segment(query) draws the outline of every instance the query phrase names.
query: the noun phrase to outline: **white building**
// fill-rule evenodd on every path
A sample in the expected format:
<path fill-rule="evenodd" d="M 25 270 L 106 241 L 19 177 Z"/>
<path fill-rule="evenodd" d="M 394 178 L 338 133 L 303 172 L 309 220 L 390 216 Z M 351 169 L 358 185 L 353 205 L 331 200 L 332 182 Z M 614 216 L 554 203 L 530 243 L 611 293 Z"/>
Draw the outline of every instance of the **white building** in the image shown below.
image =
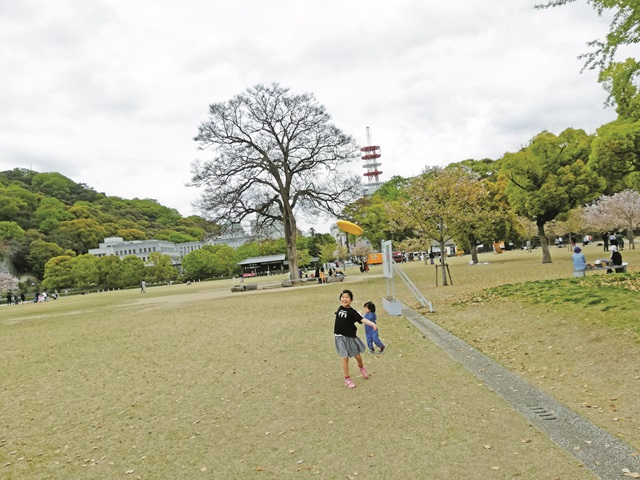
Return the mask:
<path fill-rule="evenodd" d="M 149 255 L 154 252 L 170 256 L 172 264 L 180 264 L 183 256 L 190 252 L 202 246 L 202 242 L 192 242 L 180 244 L 162 240 L 142 240 L 124 241 L 122 237 L 108 237 L 95 249 L 89 249 L 88 253 L 95 256 L 99 257 L 115 255 L 122 259 L 130 255 L 134 255 L 141 259 L 146 263 L 149 261 Z"/>
<path fill-rule="evenodd" d="M 206 243 L 212 245 L 225 244 L 235 249 L 253 240 L 252 236 L 247 235 L 240 223 L 234 223 L 220 236 L 207 239 Z"/>

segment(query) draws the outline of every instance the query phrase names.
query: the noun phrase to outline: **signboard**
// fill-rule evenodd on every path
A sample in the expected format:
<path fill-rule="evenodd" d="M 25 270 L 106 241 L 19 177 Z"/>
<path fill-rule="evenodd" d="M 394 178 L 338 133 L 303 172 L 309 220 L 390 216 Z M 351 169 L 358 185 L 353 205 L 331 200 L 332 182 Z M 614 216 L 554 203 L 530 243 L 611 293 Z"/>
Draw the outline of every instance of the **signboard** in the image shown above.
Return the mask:
<path fill-rule="evenodd" d="M 393 277 L 393 265 L 394 261 L 392 257 L 392 241 L 382 241 L 381 245 L 383 261 L 383 275 L 385 278 L 392 279 Z"/>

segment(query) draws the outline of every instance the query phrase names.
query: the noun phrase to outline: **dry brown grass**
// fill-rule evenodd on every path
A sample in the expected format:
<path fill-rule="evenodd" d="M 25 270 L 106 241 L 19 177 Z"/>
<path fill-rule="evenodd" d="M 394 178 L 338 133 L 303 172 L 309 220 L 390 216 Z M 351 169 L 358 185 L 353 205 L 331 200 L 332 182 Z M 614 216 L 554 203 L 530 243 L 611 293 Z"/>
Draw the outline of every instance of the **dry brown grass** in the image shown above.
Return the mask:
<path fill-rule="evenodd" d="M 585 479 L 593 476 L 405 321 L 379 312 L 381 338 L 390 344 L 387 354 L 364 357 L 372 376 L 368 381 L 354 375 L 357 389 L 345 389 L 332 337 L 333 316 L 342 287 L 354 290 L 358 309 L 367 299 L 378 303 L 386 288 L 380 274 L 360 275 L 353 268 L 344 284 L 230 294 L 230 281 L 150 288 L 145 296 L 137 290 L 103 293 L 0 309 L 0 361 L 2 381 L 0 424 L 0 479 L 176 479 L 396 478 Z M 404 267 L 439 309 L 430 318 L 442 323 L 572 406 L 593 394 L 591 408 L 579 407 L 582 414 L 596 416 L 596 408 L 611 408 L 599 400 L 617 394 L 620 420 L 613 427 L 629 424 L 622 388 L 598 390 L 628 377 L 614 378 L 622 368 L 613 365 L 608 380 L 591 378 L 601 371 L 584 366 L 559 380 L 549 378 L 560 362 L 571 365 L 579 355 L 588 356 L 592 347 L 607 353 L 611 331 L 587 331 L 539 305 L 515 323 L 512 305 L 457 307 L 453 303 L 478 289 L 532 272 L 547 275 L 537 259 L 518 258 L 510 252 L 488 266 L 451 265 L 455 286 L 433 288 L 432 267 L 416 264 Z M 528 353 L 523 368 L 517 355 L 500 358 L 506 347 Z M 484 272 L 475 280 L 464 280 L 463 271 Z M 398 297 L 411 304 L 410 294 L 398 285 Z M 612 430 L 629 441 L 630 430 Z M 554 334 L 571 340 L 547 342 Z M 546 362 L 547 378 L 538 378 Z"/>

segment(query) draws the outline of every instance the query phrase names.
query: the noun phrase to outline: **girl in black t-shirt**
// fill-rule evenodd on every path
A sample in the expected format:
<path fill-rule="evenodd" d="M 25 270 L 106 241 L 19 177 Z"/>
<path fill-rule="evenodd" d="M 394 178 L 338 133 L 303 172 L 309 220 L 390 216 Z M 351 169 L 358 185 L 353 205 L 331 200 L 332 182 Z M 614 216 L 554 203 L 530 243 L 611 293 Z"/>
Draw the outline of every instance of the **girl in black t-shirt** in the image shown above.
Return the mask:
<path fill-rule="evenodd" d="M 343 372 L 345 377 L 345 386 L 349 388 L 356 388 L 349 374 L 349 358 L 355 358 L 363 378 L 368 379 L 369 375 L 363 364 L 363 360 L 361 354 L 366 348 L 364 343 L 357 335 L 357 331 L 356 322 L 368 325 L 377 330 L 377 325 L 364 317 L 356 310 L 350 306 L 354 296 L 350 290 L 343 290 L 340 296 L 341 305 L 336 313 L 334 328 L 334 335 L 336 350 L 342 361 Z"/>

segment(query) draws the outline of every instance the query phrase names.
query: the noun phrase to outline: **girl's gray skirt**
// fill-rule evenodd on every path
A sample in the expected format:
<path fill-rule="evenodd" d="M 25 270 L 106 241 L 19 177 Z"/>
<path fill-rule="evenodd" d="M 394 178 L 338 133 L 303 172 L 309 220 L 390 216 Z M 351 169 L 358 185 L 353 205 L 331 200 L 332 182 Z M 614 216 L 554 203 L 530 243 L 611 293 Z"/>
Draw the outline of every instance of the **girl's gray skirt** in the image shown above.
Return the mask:
<path fill-rule="evenodd" d="M 343 358 L 348 357 L 353 357 L 364 352 L 366 347 L 363 341 L 358 337 L 347 337 L 340 335 L 334 335 L 335 340 L 335 344 L 336 350 L 339 356 Z"/>

